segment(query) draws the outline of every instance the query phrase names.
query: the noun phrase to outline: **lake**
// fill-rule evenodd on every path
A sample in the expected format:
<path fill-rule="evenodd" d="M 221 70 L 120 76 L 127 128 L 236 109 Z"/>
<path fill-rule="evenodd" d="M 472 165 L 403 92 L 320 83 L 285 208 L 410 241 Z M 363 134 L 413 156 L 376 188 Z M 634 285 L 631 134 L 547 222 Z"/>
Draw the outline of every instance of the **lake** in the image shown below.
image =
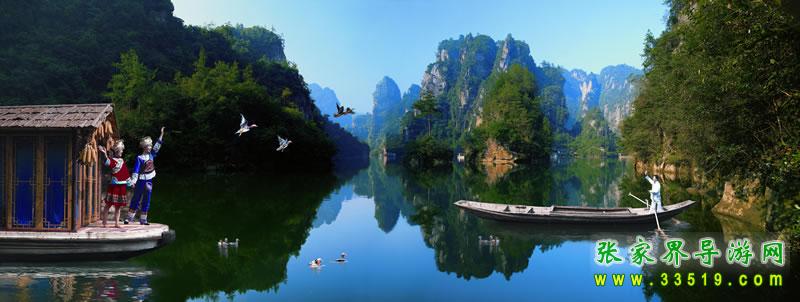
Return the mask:
<path fill-rule="evenodd" d="M 102 300 L 193 301 L 438 301 L 443 300 L 492 301 L 611 301 L 678 301 L 728 298 L 734 300 L 788 299 L 799 278 L 795 270 L 755 262 L 746 269 L 718 258 L 713 269 L 701 267 L 698 260 L 686 260 L 678 270 L 661 262 L 641 268 L 627 263 L 605 266 L 595 264 L 597 240 L 615 239 L 623 257 L 640 236 L 656 244 L 654 255 L 662 255 L 667 238 L 684 238 L 689 252 L 697 250 L 698 238 L 712 237 L 723 252 L 729 240 L 747 236 L 756 244 L 774 238 L 752 226 L 717 217 L 710 211 L 720 196 L 714 191 L 686 190 L 693 185 L 687 180 L 664 181 L 664 200 L 667 205 L 691 198 L 699 203 L 663 226 L 666 235 L 660 235 L 649 227 L 593 227 L 507 224 L 479 219 L 454 207 L 453 202 L 462 199 L 534 205 L 578 205 L 606 207 L 643 205 L 625 195 L 629 192 L 645 198 L 650 184 L 634 172 L 631 161 L 579 159 L 553 163 L 548 168 L 466 168 L 458 164 L 445 171 L 412 172 L 395 165 L 385 165 L 375 160 L 366 169 L 325 175 L 296 175 L 246 176 L 159 174 L 154 190 L 152 221 L 169 224 L 177 233 L 177 241 L 163 249 L 123 262 L 75 263 L 3 263 L 0 267 L 0 301 Z M 595 274 L 642 274 L 644 285 L 596 286 Z M 754 275 L 783 274 L 783 287 L 752 286 Z M 705 286 L 673 282 L 676 271 L 684 278 L 706 272 L 710 282 Z M 238 248 L 219 249 L 218 239 L 241 240 Z M 750 286 L 742 287 L 736 283 L 742 272 L 751 278 Z M 308 263 L 316 258 L 323 258 L 323 266 L 312 270 Z M 493 235 L 501 239 L 497 245 L 478 240 Z M 344 251 L 347 255 L 347 263 L 333 262 Z M 716 272 L 723 278 L 718 286 L 712 280 Z M 665 272 L 671 283 L 659 285 Z"/>

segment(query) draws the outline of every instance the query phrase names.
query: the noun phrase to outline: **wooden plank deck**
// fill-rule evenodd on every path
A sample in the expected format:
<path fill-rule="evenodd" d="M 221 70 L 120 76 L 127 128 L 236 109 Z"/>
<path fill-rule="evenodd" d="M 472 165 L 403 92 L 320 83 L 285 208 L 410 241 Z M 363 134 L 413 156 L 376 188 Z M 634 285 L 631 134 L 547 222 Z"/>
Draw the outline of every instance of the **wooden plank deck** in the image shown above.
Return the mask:
<path fill-rule="evenodd" d="M 126 240 L 152 238 L 156 237 L 160 238 L 164 232 L 168 231 L 169 227 L 166 225 L 155 223 L 148 225 L 139 225 L 138 223 L 126 225 L 120 224 L 121 228 L 108 227 L 104 227 L 99 223 L 94 223 L 75 232 L 56 232 L 12 231 L 0 231 L 0 240 L 5 239 L 26 239 L 47 241 L 70 240 Z"/>

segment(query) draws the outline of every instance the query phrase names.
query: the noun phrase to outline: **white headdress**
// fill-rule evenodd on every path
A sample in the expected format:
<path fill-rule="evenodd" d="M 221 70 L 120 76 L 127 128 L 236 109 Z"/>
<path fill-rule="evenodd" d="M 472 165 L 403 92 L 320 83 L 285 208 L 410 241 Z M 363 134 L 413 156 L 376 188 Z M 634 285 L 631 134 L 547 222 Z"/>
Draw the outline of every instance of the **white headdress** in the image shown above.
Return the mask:
<path fill-rule="evenodd" d="M 144 136 L 140 141 L 140 147 L 143 148 L 147 147 L 148 146 L 152 147 L 153 143 L 151 138 L 148 136 Z"/>
<path fill-rule="evenodd" d="M 116 153 L 117 152 L 121 153 L 125 147 L 123 140 L 119 140 L 115 142 L 114 143 L 112 146 L 112 151 L 113 149 Z"/>

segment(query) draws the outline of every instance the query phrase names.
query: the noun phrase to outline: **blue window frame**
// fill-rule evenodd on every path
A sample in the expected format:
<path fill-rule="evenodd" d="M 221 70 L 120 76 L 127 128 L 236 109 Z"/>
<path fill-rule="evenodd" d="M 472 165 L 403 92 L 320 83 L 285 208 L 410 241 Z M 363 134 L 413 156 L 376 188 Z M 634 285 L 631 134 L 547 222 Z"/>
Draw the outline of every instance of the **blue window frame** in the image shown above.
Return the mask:
<path fill-rule="evenodd" d="M 67 187 L 68 175 L 67 138 L 58 136 L 46 137 L 45 148 L 45 164 L 44 187 L 44 222 L 43 224 L 45 228 L 65 228 L 67 225 L 66 212 L 67 214 Z"/>
<path fill-rule="evenodd" d="M 14 164 L 12 208 L 13 214 L 13 220 L 12 227 L 19 228 L 34 228 L 35 185 L 36 147 L 36 141 L 35 137 L 24 136 L 14 137 Z"/>

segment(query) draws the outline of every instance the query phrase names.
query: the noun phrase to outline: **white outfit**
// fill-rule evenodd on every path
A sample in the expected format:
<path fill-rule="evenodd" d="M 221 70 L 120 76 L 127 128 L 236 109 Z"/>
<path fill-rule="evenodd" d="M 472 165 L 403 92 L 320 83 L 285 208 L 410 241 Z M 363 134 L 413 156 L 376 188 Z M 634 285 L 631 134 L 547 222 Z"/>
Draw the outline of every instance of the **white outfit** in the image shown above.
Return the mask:
<path fill-rule="evenodd" d="M 662 206 L 661 199 L 661 187 L 660 182 L 656 179 L 648 177 L 650 176 L 645 176 L 646 180 L 651 183 L 651 187 L 650 194 L 652 202 L 650 206 L 650 211 L 652 212 L 656 210 L 656 208 L 658 212 L 663 212 L 664 210 Z"/>

